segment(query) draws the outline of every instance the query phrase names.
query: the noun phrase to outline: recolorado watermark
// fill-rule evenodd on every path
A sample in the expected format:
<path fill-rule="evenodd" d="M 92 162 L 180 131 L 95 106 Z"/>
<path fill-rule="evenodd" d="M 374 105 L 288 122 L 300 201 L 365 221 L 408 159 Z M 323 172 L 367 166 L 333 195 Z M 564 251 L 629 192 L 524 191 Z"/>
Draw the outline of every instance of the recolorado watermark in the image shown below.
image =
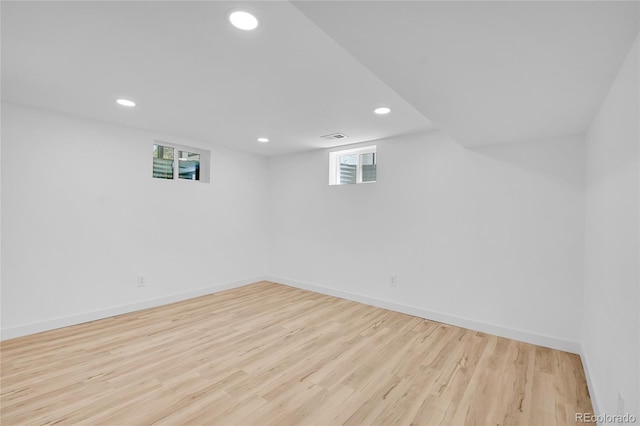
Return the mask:
<path fill-rule="evenodd" d="M 597 415 L 592 413 L 575 413 L 575 423 L 586 423 L 609 424 L 632 424 L 637 422 L 637 418 L 632 414 L 618 414 L 614 415 L 605 413 Z"/>

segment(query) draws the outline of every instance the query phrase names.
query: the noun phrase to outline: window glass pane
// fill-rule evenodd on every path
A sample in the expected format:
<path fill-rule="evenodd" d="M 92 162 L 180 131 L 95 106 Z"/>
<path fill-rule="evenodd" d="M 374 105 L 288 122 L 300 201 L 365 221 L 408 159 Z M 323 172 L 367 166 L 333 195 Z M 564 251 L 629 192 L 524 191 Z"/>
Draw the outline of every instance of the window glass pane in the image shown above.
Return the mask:
<path fill-rule="evenodd" d="M 360 155 L 360 162 L 362 169 L 362 182 L 376 182 L 376 154 L 372 152 L 373 153 L 364 153 Z"/>
<path fill-rule="evenodd" d="M 179 178 L 183 179 L 196 180 L 200 180 L 200 154 L 193 153 L 185 151 L 179 151 Z"/>
<path fill-rule="evenodd" d="M 357 160 L 357 154 L 351 154 L 349 155 L 343 155 L 339 157 L 339 184 L 356 184 Z"/>
<path fill-rule="evenodd" d="M 374 183 L 377 179 L 377 162 L 376 145 L 347 149 L 339 151 L 329 152 L 329 185 L 359 184 L 362 183 Z"/>
<path fill-rule="evenodd" d="M 173 168 L 174 148 L 153 144 L 153 178 L 173 179 Z"/>

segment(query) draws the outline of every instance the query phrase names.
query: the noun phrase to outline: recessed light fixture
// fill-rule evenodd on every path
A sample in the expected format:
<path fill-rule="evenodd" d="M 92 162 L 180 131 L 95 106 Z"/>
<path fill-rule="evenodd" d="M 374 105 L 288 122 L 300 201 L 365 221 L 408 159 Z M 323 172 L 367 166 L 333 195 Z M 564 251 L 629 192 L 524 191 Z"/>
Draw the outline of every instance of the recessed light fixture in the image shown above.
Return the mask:
<path fill-rule="evenodd" d="M 229 21 L 237 28 L 244 30 L 253 30 L 258 27 L 258 22 L 257 18 L 253 15 L 245 11 L 235 11 L 229 15 Z"/>
<path fill-rule="evenodd" d="M 130 100 L 126 99 L 117 99 L 116 101 L 119 105 L 128 107 L 132 107 L 136 106 L 136 103 Z"/>
<path fill-rule="evenodd" d="M 269 142 L 269 139 L 264 137 L 261 137 L 257 138 L 257 141 L 262 143 L 266 143 Z"/>
<path fill-rule="evenodd" d="M 379 107 L 375 108 L 373 112 L 378 115 L 385 115 L 390 113 L 391 111 L 392 110 L 388 107 L 381 106 L 383 107 Z"/>

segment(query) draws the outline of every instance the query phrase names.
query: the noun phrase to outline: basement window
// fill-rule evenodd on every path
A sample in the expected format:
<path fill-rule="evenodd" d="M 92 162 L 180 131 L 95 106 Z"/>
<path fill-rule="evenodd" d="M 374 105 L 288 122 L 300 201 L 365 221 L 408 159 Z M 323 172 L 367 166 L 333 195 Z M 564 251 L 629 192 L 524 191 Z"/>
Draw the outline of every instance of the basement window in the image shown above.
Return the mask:
<path fill-rule="evenodd" d="M 162 142 L 157 142 L 153 144 L 153 170 L 152 174 L 153 178 L 170 180 L 179 179 L 205 182 L 209 182 L 209 174 L 210 152 L 205 150 Z"/>
<path fill-rule="evenodd" d="M 194 180 L 200 180 L 200 154 L 186 151 L 179 151 L 179 178 L 183 179 Z"/>
<path fill-rule="evenodd" d="M 153 147 L 153 177 L 161 179 L 173 179 L 174 173 L 174 148 L 162 145 L 154 144 Z"/>
<path fill-rule="evenodd" d="M 329 164 L 330 168 L 329 173 L 329 185 L 338 185 L 368 183 L 375 183 L 377 176 L 377 170 L 376 145 L 359 148 L 330 152 Z"/>

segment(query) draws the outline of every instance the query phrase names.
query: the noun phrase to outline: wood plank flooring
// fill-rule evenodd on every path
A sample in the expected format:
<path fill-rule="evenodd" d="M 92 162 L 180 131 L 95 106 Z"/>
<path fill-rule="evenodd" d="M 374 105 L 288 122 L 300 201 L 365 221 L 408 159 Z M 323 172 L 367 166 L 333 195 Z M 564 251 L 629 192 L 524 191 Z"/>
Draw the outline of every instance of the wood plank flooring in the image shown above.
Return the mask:
<path fill-rule="evenodd" d="M 32 424 L 141 425 L 411 425 L 555 425 L 574 424 L 575 412 L 592 412 L 581 361 L 576 355 L 493 336 L 340 299 L 267 282 L 261 282 L 244 287 L 157 308 L 5 341 L 1 349 L 0 419 L 3 426 Z"/>

